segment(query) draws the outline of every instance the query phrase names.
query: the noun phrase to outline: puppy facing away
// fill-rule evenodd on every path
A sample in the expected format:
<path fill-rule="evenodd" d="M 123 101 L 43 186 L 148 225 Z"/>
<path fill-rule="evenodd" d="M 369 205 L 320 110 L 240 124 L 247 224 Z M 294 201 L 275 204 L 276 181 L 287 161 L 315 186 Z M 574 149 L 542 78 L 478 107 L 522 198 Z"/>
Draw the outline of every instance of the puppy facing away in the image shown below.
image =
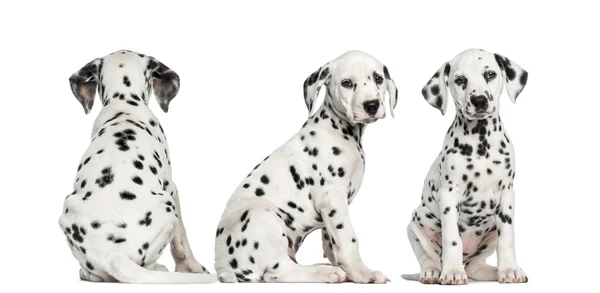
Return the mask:
<path fill-rule="evenodd" d="M 197 283 L 214 282 L 218 280 L 195 260 L 189 245 L 182 219 L 177 188 L 171 176 L 171 165 L 167 142 L 163 128 L 149 107 L 150 98 L 153 93 L 163 111 L 167 113 L 170 102 L 178 93 L 180 82 L 177 73 L 153 57 L 126 50 L 121 50 L 100 58 L 94 59 L 72 75 L 69 80 L 73 94 L 83 107 L 86 115 L 92 108 L 97 90 L 102 104 L 102 108 L 94 123 L 91 134 L 91 142 L 78 165 L 73 193 L 67 196 L 59 223 L 74 256 L 80 264 L 80 279 L 95 282 L 152 283 Z M 168 243 L 176 265 L 175 272 L 168 272 L 166 267 L 156 263 Z"/>
<path fill-rule="evenodd" d="M 424 182 L 420 206 L 414 210 L 408 229 L 408 238 L 421 267 L 420 282 L 427 284 L 468 284 L 468 279 L 506 283 L 521 283 L 529 280 L 516 261 L 514 229 L 515 193 L 513 182 L 515 175 L 515 154 L 511 140 L 502 122 L 499 112 L 499 101 L 504 85 L 513 104 L 527 83 L 528 72 L 504 56 L 477 49 L 470 49 L 460 53 L 453 59 L 444 63 L 423 88 L 422 93 L 428 103 L 445 114 L 448 102 L 447 91 L 451 92 L 456 110 L 456 117 L 446 133 L 442 149 L 431 166 Z M 496 251 L 498 268 L 486 264 L 486 259 Z"/>
<path fill-rule="evenodd" d="M 351 223 L 348 208 L 361 185 L 365 163 L 365 156 L 361 141 L 366 126 L 386 116 L 384 100 L 385 92 L 389 93 L 390 114 L 395 107 L 397 99 L 396 87 L 386 67 L 372 56 L 360 51 L 348 51 L 311 74 L 304 82 L 304 99 L 309 112 L 308 119 L 295 135 L 265 158 L 242 180 L 227 203 L 217 228 L 215 244 L 215 267 L 220 282 L 309 282 L 336 283 L 348 280 L 357 283 L 384 283 L 390 280 L 380 272 L 373 271 L 364 264 L 359 253 L 359 242 Z M 304 265 L 296 263 L 295 256 L 307 234 L 321 229 L 324 254 L 333 265 Z M 312 114 L 318 94 L 323 86 L 326 92 L 323 104 Z"/>

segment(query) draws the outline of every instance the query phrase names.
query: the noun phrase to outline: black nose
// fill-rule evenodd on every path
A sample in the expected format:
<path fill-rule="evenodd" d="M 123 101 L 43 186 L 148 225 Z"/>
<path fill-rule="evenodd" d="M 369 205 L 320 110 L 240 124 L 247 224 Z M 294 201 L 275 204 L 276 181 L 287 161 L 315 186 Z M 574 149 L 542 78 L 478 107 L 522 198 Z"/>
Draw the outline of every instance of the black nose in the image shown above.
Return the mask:
<path fill-rule="evenodd" d="M 376 114 L 380 104 L 379 101 L 380 100 L 371 100 L 363 103 L 364 108 L 367 114 L 371 115 L 369 116 L 373 116 Z"/>
<path fill-rule="evenodd" d="M 487 110 L 488 106 L 488 101 L 487 97 L 483 95 L 478 95 L 480 96 L 471 96 L 470 100 L 476 110 Z"/>

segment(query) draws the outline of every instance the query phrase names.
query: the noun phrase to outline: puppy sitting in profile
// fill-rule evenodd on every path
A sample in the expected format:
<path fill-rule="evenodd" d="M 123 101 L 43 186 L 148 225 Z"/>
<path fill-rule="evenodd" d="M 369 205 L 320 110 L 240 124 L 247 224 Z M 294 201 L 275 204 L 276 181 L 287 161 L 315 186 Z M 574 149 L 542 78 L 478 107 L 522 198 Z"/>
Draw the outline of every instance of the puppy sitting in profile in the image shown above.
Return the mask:
<path fill-rule="evenodd" d="M 365 52 L 349 51 L 321 67 L 304 81 L 304 99 L 309 112 L 309 118 L 297 133 L 258 164 L 239 185 L 228 202 L 218 226 L 215 244 L 216 269 L 220 282 L 313 282 L 334 283 L 348 280 L 358 283 L 384 283 L 389 280 L 380 272 L 371 270 L 363 262 L 359 253 L 358 238 L 350 221 L 349 206 L 361 186 L 365 161 L 362 138 L 366 125 L 385 117 L 384 94 L 389 93 L 390 113 L 396 104 L 397 90 L 386 66 Z M 316 230 L 322 230 L 324 254 L 333 265 L 303 265 L 296 262 L 295 255 L 307 235 Z M 312 114 L 320 88 L 325 88 L 326 93 L 323 104 Z"/>

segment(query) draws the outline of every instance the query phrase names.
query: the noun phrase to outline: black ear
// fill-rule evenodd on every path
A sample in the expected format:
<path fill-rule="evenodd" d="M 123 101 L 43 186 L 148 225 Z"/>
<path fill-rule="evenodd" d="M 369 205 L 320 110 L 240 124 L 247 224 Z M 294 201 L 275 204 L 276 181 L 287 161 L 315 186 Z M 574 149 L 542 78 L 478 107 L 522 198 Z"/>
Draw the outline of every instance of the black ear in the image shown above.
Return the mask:
<path fill-rule="evenodd" d="M 180 85 L 180 80 L 179 75 L 161 62 L 150 56 L 147 66 L 147 68 L 150 72 L 154 94 L 162 110 L 167 114 L 170 103 L 178 93 Z"/>
<path fill-rule="evenodd" d="M 90 112 L 93 106 L 98 82 L 97 82 L 101 64 L 101 59 L 95 59 L 85 65 L 75 73 L 73 73 L 69 79 L 71 89 L 73 94 L 81 104 L 86 115 Z"/>

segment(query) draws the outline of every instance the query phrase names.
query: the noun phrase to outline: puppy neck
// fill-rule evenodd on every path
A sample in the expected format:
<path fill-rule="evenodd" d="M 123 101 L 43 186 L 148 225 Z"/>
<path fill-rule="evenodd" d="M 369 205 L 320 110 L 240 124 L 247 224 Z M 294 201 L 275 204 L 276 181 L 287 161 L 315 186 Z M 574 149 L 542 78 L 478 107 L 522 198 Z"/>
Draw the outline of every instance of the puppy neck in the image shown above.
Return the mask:
<path fill-rule="evenodd" d="M 505 131 L 499 116 L 496 114 L 490 117 L 484 119 L 470 120 L 463 116 L 459 112 L 456 116 L 451 126 L 448 130 L 446 137 L 446 141 L 454 141 L 454 147 L 462 148 L 461 147 L 468 149 L 467 153 L 471 153 L 481 156 L 488 157 L 493 144 L 499 140 L 497 139 L 505 137 Z"/>
<path fill-rule="evenodd" d="M 139 86 L 135 87 L 131 86 L 132 87 L 115 87 L 113 90 L 107 87 L 105 92 L 102 95 L 102 100 L 103 110 L 108 109 L 128 110 L 133 112 L 148 108 L 148 102 L 147 104 L 148 97 L 148 93 L 143 86 Z"/>
<path fill-rule="evenodd" d="M 340 113 L 332 104 L 329 96 L 327 95 L 324 100 L 323 104 L 310 116 L 303 126 L 304 127 L 309 124 L 316 124 L 320 127 L 333 128 L 333 130 L 339 131 L 344 140 L 354 140 L 358 143 L 359 147 L 362 147 L 361 142 L 365 127 L 365 125 L 361 123 L 352 123 L 347 120 L 346 116 Z"/>

